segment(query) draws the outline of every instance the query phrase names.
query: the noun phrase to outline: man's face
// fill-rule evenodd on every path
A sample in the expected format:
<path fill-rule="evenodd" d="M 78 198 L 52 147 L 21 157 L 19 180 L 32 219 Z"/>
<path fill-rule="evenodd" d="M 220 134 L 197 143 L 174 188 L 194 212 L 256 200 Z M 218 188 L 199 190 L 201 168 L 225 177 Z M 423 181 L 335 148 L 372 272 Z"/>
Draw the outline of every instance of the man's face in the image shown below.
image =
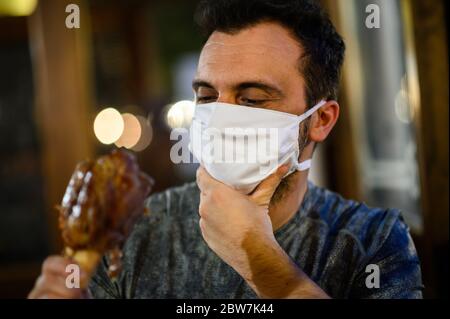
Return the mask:
<path fill-rule="evenodd" d="M 300 45 L 287 29 L 278 24 L 266 22 L 243 30 L 235 34 L 228 34 L 220 32 L 214 32 L 205 45 L 201 54 L 194 87 L 198 103 L 219 102 L 271 109 L 298 115 L 302 114 L 306 110 L 304 82 L 298 69 L 299 59 L 302 54 L 302 49 Z"/>
<path fill-rule="evenodd" d="M 306 110 L 304 81 L 299 71 L 299 60 L 303 52 L 299 43 L 285 28 L 278 24 L 266 22 L 243 30 L 235 34 L 216 32 L 212 34 L 202 51 L 196 76 L 193 87 L 196 94 L 197 103 L 221 102 L 275 110 L 301 116 Z M 272 204 L 278 203 L 289 190 L 295 173 L 282 180 L 272 199 Z M 300 152 L 306 146 L 308 120 L 300 127 Z"/>

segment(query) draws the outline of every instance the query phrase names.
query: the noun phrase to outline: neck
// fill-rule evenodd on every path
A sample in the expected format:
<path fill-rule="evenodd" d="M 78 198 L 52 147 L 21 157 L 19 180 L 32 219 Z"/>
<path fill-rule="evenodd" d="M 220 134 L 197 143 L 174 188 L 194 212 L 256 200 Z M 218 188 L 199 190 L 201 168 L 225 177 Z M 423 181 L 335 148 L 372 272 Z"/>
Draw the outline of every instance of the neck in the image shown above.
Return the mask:
<path fill-rule="evenodd" d="M 277 191 L 283 192 L 270 204 L 269 211 L 269 215 L 271 219 L 274 233 L 276 231 L 288 223 L 296 214 L 303 200 L 307 190 L 307 183 L 308 171 L 302 172 L 297 172 L 292 174 L 286 178 L 285 185 L 280 187 Z"/>

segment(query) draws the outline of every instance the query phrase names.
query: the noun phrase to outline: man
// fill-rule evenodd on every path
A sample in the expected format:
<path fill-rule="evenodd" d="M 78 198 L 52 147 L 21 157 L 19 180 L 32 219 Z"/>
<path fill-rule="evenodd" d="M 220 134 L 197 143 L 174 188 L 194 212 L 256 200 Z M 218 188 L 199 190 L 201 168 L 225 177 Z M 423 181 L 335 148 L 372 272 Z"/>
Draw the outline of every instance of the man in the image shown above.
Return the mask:
<path fill-rule="evenodd" d="M 230 169 L 230 184 L 210 175 L 221 176 L 212 166 L 202 165 L 197 174 L 197 182 L 151 196 L 147 203 L 152 213 L 137 224 L 124 247 L 124 268 L 117 280 L 110 280 L 107 275 L 108 261 L 105 257 L 88 287 L 90 295 L 96 298 L 412 298 L 422 298 L 422 288 L 420 266 L 415 249 L 407 228 L 397 210 L 371 208 L 315 186 L 307 180 L 307 168 L 290 171 L 293 166 L 284 162 L 275 172 L 262 180 L 249 193 L 238 191 L 233 185 L 238 182 Z M 311 158 L 316 144 L 326 139 L 338 119 L 339 107 L 336 98 L 340 71 L 345 50 L 343 41 L 319 6 L 314 1 L 300 0 L 283 1 L 273 0 L 211 0 L 200 3 L 197 19 L 209 36 L 202 50 L 196 77 L 193 82 L 199 111 L 220 108 L 238 118 L 243 111 L 260 115 L 266 109 L 281 117 L 304 114 L 314 105 L 313 113 L 294 128 L 298 134 L 298 144 L 295 148 L 299 167 Z M 42 274 L 31 294 L 30 298 L 51 297 L 75 298 L 84 296 L 83 292 L 65 287 L 65 266 L 71 262 L 60 257 L 49 257 L 44 264 Z M 375 278 L 373 282 L 368 277 L 373 269 Z"/>

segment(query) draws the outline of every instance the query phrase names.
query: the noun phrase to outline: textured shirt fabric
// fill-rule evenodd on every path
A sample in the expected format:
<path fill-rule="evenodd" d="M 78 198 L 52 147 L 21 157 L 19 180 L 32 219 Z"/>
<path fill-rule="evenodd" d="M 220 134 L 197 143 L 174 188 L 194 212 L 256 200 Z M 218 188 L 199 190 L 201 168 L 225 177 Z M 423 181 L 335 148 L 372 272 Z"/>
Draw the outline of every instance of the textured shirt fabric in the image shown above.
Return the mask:
<path fill-rule="evenodd" d="M 397 210 L 372 208 L 360 203 L 344 199 L 337 194 L 308 183 L 308 188 L 301 206 L 295 216 L 274 234 L 280 245 L 300 268 L 332 298 L 422 298 L 422 287 L 420 264 L 408 228 Z M 198 221 L 199 190 L 195 182 L 150 196 L 147 202 L 151 214 L 142 218 L 135 226 L 123 249 L 123 270 L 115 281 L 109 279 L 106 272 L 108 260 L 104 258 L 89 286 L 91 294 L 97 298 L 258 298 L 253 291 L 234 269 L 221 260 L 207 245 L 201 235 Z M 379 266 L 379 288 L 366 288 L 366 278 L 374 272 L 366 272 L 366 267 L 371 264 Z"/>

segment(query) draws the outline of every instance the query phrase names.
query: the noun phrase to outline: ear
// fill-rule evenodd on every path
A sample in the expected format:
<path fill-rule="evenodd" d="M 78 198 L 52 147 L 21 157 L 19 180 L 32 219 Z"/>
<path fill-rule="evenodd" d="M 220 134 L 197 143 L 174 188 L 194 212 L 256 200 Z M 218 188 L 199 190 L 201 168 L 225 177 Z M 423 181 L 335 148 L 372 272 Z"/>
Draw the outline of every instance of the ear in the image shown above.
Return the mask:
<path fill-rule="evenodd" d="M 339 117 L 339 113 L 340 109 L 339 104 L 335 101 L 327 101 L 327 103 L 320 108 L 317 112 L 312 115 L 311 124 L 309 133 L 309 137 L 311 141 L 318 143 L 324 141 L 328 136 L 331 131 L 335 125 Z"/>

